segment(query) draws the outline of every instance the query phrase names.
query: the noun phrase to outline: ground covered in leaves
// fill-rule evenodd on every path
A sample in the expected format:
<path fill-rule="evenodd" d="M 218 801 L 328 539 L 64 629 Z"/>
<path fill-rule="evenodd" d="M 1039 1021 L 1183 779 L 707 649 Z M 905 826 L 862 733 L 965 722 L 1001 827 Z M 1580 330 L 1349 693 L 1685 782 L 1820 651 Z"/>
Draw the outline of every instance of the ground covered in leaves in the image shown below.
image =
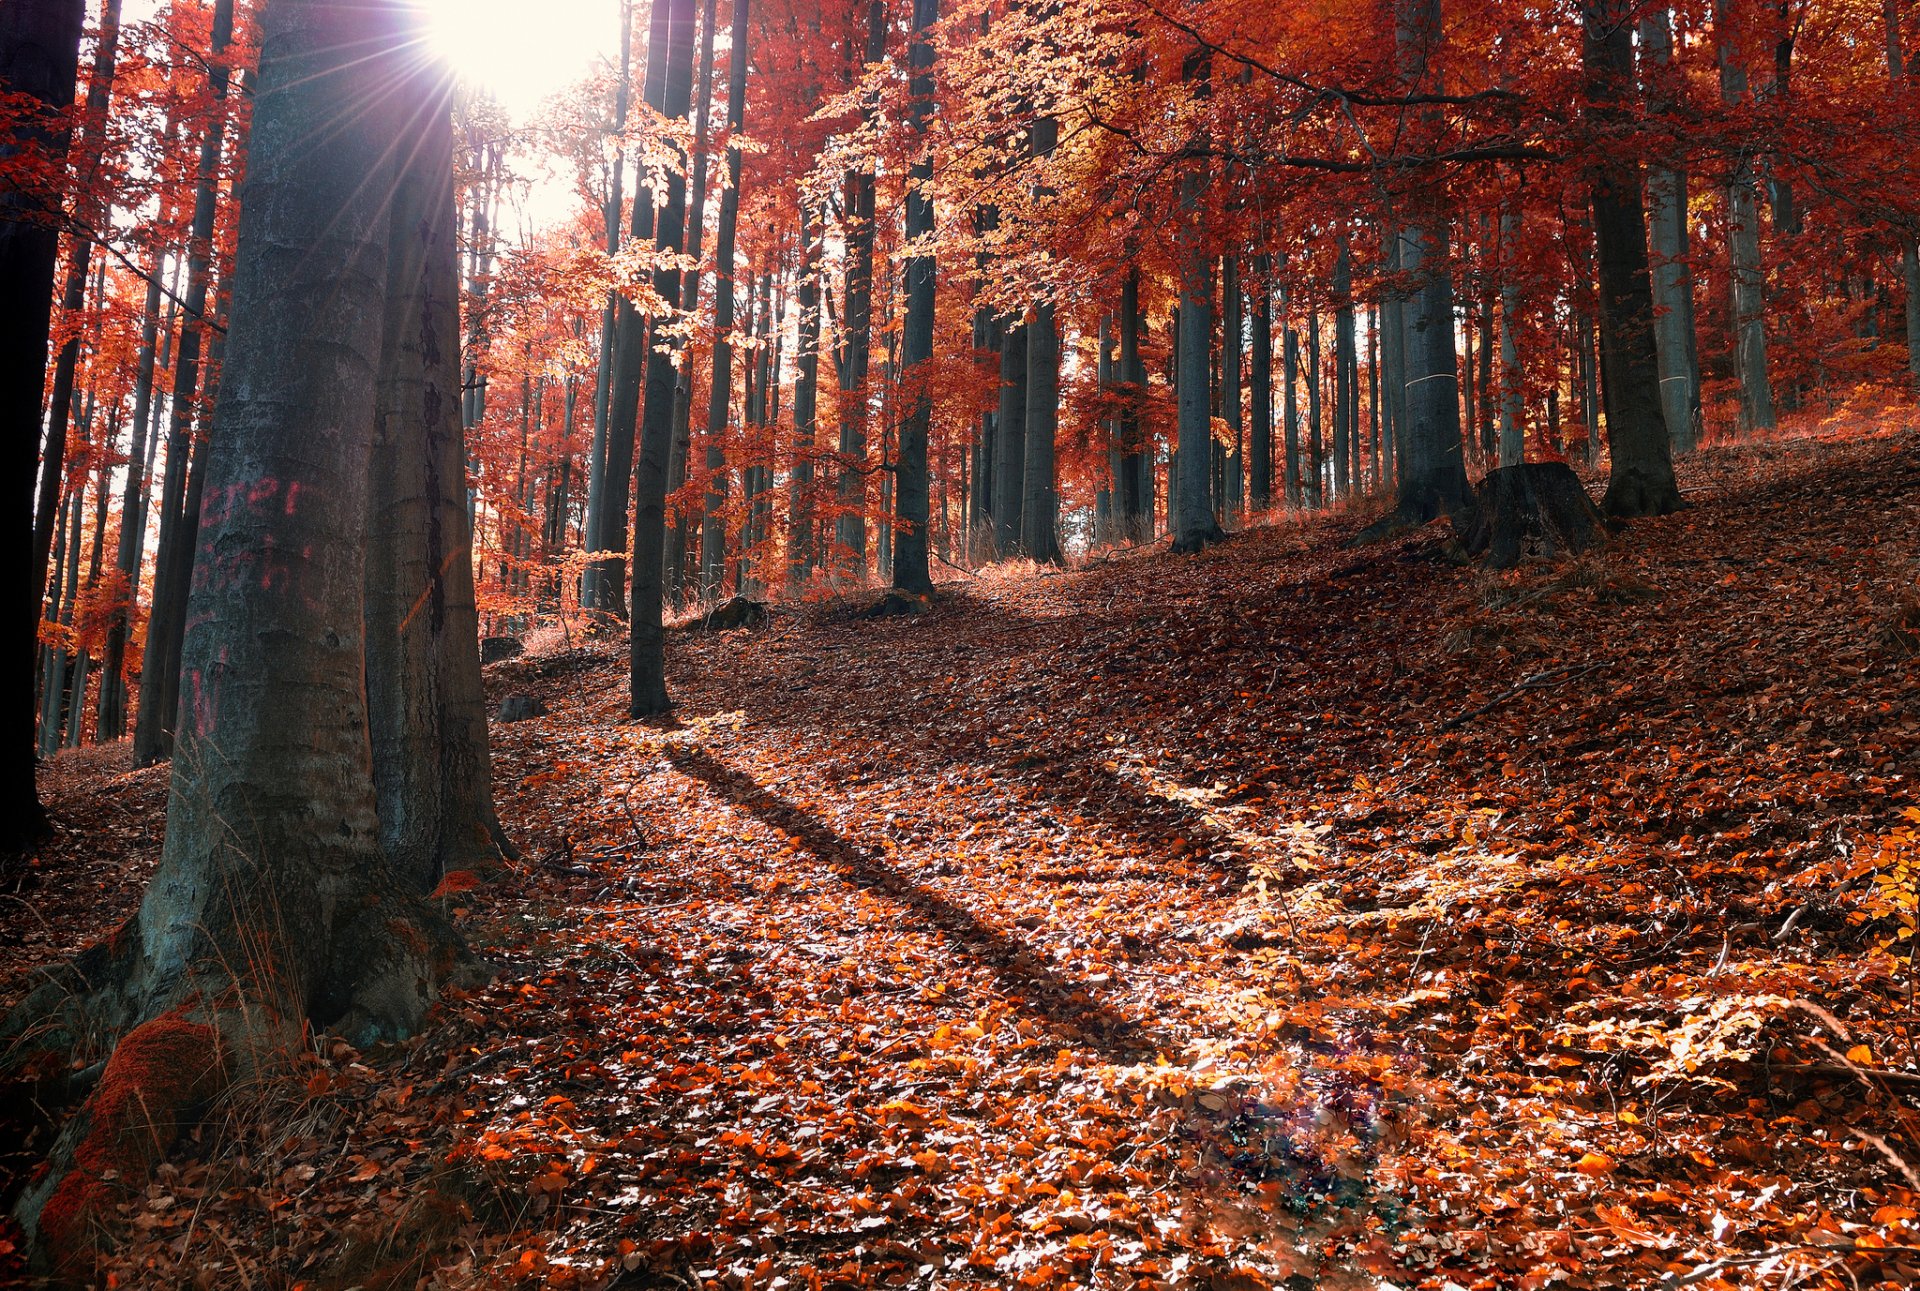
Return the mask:
<path fill-rule="evenodd" d="M 120 1285 L 751 1288 L 996 1286 L 1165 1288 L 1910 1285 L 1920 1276 L 1920 1059 L 1909 936 L 1920 877 L 1919 434 L 1903 429 L 1702 454 L 1682 470 L 1691 510 L 1631 527 L 1595 558 L 1493 576 L 1454 561 L 1441 529 L 1350 550 L 1360 518 L 1257 529 L 1197 558 L 1129 554 L 1069 574 L 1009 573 L 951 583 L 924 617 L 867 622 L 849 604 L 783 609 L 755 630 L 677 634 L 670 648 L 677 720 L 628 724 L 618 645 L 564 640 L 488 670 L 494 693 L 538 696 L 549 715 L 495 729 L 501 805 L 529 860 L 512 882 L 447 898 L 500 972 L 408 1047 L 373 1054 L 322 1043 L 290 1081 L 236 1095 L 123 1208 L 129 1236 L 108 1270 Z M 5 951 L 8 974 L 85 941 L 131 907 L 158 840 L 160 780 L 92 753 L 52 777 L 71 829 L 8 919 L 28 940 Z"/>

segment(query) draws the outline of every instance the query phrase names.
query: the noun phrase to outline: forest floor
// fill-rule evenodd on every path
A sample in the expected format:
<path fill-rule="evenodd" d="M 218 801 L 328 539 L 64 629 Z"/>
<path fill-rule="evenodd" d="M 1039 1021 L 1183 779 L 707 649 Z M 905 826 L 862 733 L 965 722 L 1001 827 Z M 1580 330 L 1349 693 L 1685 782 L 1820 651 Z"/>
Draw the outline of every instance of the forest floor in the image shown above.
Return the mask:
<path fill-rule="evenodd" d="M 406 1047 L 361 1055 L 335 1043 L 214 1115 L 128 1203 L 117 1285 L 704 1287 L 1407 1287 L 1913 1285 L 1920 1272 L 1920 1041 L 1909 929 L 1920 884 L 1920 435 L 1911 427 L 1705 452 L 1682 469 L 1689 511 L 1632 525 L 1604 551 L 1569 565 L 1491 574 L 1454 562 L 1438 529 L 1356 551 L 1360 515 L 1257 529 L 1193 559 L 1144 552 L 1067 573 L 1001 573 L 949 583 L 924 617 L 866 622 L 847 604 L 782 608 L 760 629 L 672 636 L 673 721 L 629 724 L 618 643 L 566 641 L 488 669 L 491 692 L 535 694 L 550 714 L 495 729 L 499 800 L 529 862 L 510 882 L 445 897 L 499 974 Z M 159 840 L 163 772 L 129 772 L 112 749 L 56 759 L 48 786 L 70 829 L 6 921 L 26 933 L 0 960 L 10 994 L 24 968 L 99 935 L 133 906 Z"/>

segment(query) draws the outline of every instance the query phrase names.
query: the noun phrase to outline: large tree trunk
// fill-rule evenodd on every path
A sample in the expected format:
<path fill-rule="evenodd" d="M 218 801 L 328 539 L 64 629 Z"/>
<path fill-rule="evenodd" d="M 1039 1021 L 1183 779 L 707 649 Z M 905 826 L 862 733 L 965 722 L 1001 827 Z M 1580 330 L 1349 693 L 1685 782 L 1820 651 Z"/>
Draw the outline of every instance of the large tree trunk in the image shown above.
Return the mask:
<path fill-rule="evenodd" d="M 840 366 L 838 503 L 841 511 L 836 522 L 837 563 L 858 580 L 865 580 L 867 568 L 866 486 L 868 378 L 871 358 L 872 285 L 875 228 L 875 175 L 871 165 L 848 175 L 844 327 L 846 352 Z M 885 57 L 887 7 L 883 0 L 870 0 L 864 62 L 871 65 Z M 878 107 L 869 103 L 865 114 L 871 124 Z"/>
<path fill-rule="evenodd" d="M 1414 280 L 1414 291 L 1402 306 L 1404 328 L 1400 406 L 1404 414 L 1396 507 L 1388 524 L 1418 524 L 1460 511 L 1470 500 L 1463 450 L 1447 213 L 1429 209 L 1422 219 L 1407 221 L 1397 234 L 1397 268 Z M 1429 70 L 1443 36 L 1439 0 L 1396 0 L 1396 65 L 1401 80 L 1409 89 L 1438 90 L 1440 79 Z"/>
<path fill-rule="evenodd" d="M 1351 255 L 1348 238 L 1343 234 L 1339 241 L 1332 286 L 1335 306 L 1335 412 L 1333 438 L 1335 494 L 1344 500 L 1352 491 L 1358 473 L 1353 469 L 1357 456 L 1357 388 L 1354 378 L 1357 371 L 1357 349 L 1355 319 L 1351 295 Z"/>
<path fill-rule="evenodd" d="M 1920 393 L 1920 245 L 1909 231 L 1902 239 L 1902 274 L 1905 291 L 1905 329 L 1908 352 L 1908 368 L 1910 381 L 1916 393 Z M 1886 58 L 1889 77 L 1896 87 L 1908 71 L 1902 45 L 1900 0 L 1883 0 Z"/>
<path fill-rule="evenodd" d="M 1177 372 L 1177 412 L 1176 485 L 1172 491 L 1173 552 L 1196 552 L 1225 536 L 1215 515 L 1210 485 L 1212 443 L 1210 373 L 1212 318 L 1212 261 L 1201 236 L 1201 205 L 1206 182 L 1204 174 L 1191 173 L 1182 180 L 1181 206 L 1187 246 L 1182 249 L 1180 313 L 1176 344 Z"/>
<path fill-rule="evenodd" d="M 929 246 L 917 246 L 906 262 L 906 298 L 901 361 L 910 389 L 910 401 L 898 433 L 896 473 L 897 509 L 901 523 L 895 542 L 892 576 L 893 590 L 910 595 L 931 595 L 928 540 L 930 501 L 928 445 L 932 414 L 932 393 L 928 386 L 933 347 L 936 261 Z M 931 30 L 938 17 L 938 0 L 912 0 L 913 39 L 909 50 L 909 125 L 922 150 L 910 165 L 904 230 L 909 244 L 933 234 L 934 216 L 931 190 L 933 171 L 931 144 L 926 138 L 933 93 Z"/>
<path fill-rule="evenodd" d="M 219 169 L 225 125 L 224 102 L 231 73 L 222 60 L 232 35 L 234 0 L 218 0 L 214 10 L 208 77 L 213 106 L 200 147 L 194 210 L 188 245 L 188 275 L 178 353 L 175 364 L 166 464 L 162 490 L 153 598 L 142 665 L 140 700 L 133 739 L 135 765 L 149 765 L 170 755 L 181 701 L 183 633 L 200 516 L 201 484 L 193 473 L 204 452 L 193 439 L 200 360 L 206 332 Z"/>
<path fill-rule="evenodd" d="M 388 237 L 388 277 L 369 505 L 365 585 L 367 706 L 382 850 L 397 876 L 421 893 L 433 889 L 448 872 L 494 870 L 508 848 L 494 812 L 466 492 L 466 452 L 460 404 L 458 241 L 451 130 L 442 128 L 453 107 L 443 88 L 428 86 L 406 134 L 408 164 L 395 183 Z"/>
<path fill-rule="evenodd" d="M 0 851 L 19 852 L 43 835 L 47 825 L 34 784 L 34 662 L 44 582 L 36 579 L 32 514 L 45 368 L 47 363 L 58 247 L 56 230 L 36 217 L 39 196 L 0 187 L 0 323 L 0 435 L 15 446 L 16 532 L 14 555 L 0 564 L 13 571 L 17 621 L 11 670 L 16 705 L 0 773 Z M 78 70 L 78 48 L 85 10 L 81 0 L 12 0 L 0 9 L 0 83 L 55 112 L 73 102 Z M 65 136 L 23 114 L 10 137 L 0 138 L 0 151 L 12 152 L 38 143 L 58 157 L 66 144 Z"/>
<path fill-rule="evenodd" d="M 1222 270 L 1222 335 L 1219 362 L 1218 402 L 1231 436 L 1221 474 L 1221 494 L 1216 500 L 1221 510 L 1237 523 L 1244 510 L 1244 462 L 1245 440 L 1241 400 L 1245 310 L 1238 261 L 1230 256 L 1223 259 Z"/>
<path fill-rule="evenodd" d="M 33 1025 L 43 1044 L 120 1036 L 93 1094 L 56 1143 L 53 1166 L 17 1210 L 51 1272 L 82 1278 L 98 1226 L 138 1188 L 168 1139 L 226 1079 L 285 1057 L 310 1025 L 364 1044 L 410 1033 L 461 956 L 454 933 L 387 860 L 367 702 L 366 596 L 372 474 L 383 374 L 409 362 L 383 359 L 394 188 L 444 195 L 449 176 L 423 172 L 451 155 L 450 122 L 432 69 L 404 67 L 410 9 L 397 3 L 274 0 L 265 7 L 250 159 L 232 290 L 232 340 L 206 468 L 208 509 L 183 646 L 186 691 L 161 864 L 132 927 L 49 979 L 6 1024 L 12 1034 Z M 426 274 L 446 297 L 434 313 L 451 319 L 451 238 L 428 238 L 413 252 L 438 261 Z M 422 454 L 432 428 L 422 419 L 408 436 Z"/>
<path fill-rule="evenodd" d="M 1500 392 L 1498 464 L 1503 467 L 1521 464 L 1524 456 L 1523 379 L 1517 336 L 1520 296 L 1512 250 L 1518 223 L 1510 209 L 1502 211 L 1500 218 L 1500 238 L 1501 248 L 1499 341 L 1500 355 Z"/>
<path fill-rule="evenodd" d="M 1663 515 L 1682 506 L 1672 468 L 1670 439 L 1661 410 L 1655 339 L 1655 313 L 1649 278 L 1640 171 L 1636 160 L 1620 155 L 1595 164 L 1589 175 L 1597 254 L 1601 337 L 1610 453 L 1610 480 L 1603 508 L 1614 516 Z M 1632 93 L 1635 78 L 1630 0 L 1588 0 L 1584 10 L 1585 34 L 1583 53 L 1590 110 L 1602 121 L 1619 116 Z"/>
<path fill-rule="evenodd" d="M 633 717 L 657 716 L 671 709 L 664 678 L 663 573 L 667 457 L 670 449 L 677 341 L 654 345 L 647 356 L 645 400 L 635 464 L 634 487 L 635 512 L 630 586 L 630 712 Z M 693 0 L 663 0 L 671 16 L 662 104 L 668 121 L 684 120 L 690 114 L 695 18 Z M 657 216 L 655 248 L 673 257 L 681 251 L 686 214 L 685 155 L 680 168 L 668 171 L 666 202 Z M 736 85 L 745 77 L 747 0 L 736 0 L 734 33 Z M 682 275 L 668 267 L 655 273 L 654 287 L 669 310 L 678 307 Z M 730 84 L 730 103 L 736 100 Z"/>
<path fill-rule="evenodd" d="M 1698 446 L 1702 417 L 1692 274 L 1688 259 L 1687 175 L 1679 167 L 1653 166 L 1647 174 L 1647 211 L 1651 251 L 1652 290 L 1656 312 L 1656 342 L 1662 407 L 1675 455 L 1686 455 Z M 1671 17 L 1663 4 L 1647 12 L 1639 21 L 1640 41 L 1649 67 L 1647 105 L 1652 112 L 1668 111 L 1672 105 L 1660 77 L 1667 75 L 1672 61 Z"/>

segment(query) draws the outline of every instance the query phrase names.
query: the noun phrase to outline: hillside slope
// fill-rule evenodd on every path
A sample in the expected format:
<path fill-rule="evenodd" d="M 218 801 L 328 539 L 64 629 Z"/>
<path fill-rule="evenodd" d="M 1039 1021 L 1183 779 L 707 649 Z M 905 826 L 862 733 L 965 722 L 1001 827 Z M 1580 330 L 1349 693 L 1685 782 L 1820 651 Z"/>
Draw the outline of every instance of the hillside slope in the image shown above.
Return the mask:
<path fill-rule="evenodd" d="M 1360 519 L 1258 529 L 1195 559 L 1140 553 L 1077 572 L 960 579 L 923 618 L 867 622 L 842 605 L 779 611 L 763 629 L 674 636 L 674 721 L 630 725 L 616 646 L 563 647 L 488 669 L 495 695 L 536 694 L 548 716 L 495 728 L 502 811 L 530 860 L 514 884 L 448 895 L 500 974 L 401 1052 L 313 1055 L 296 1087 L 228 1111 L 127 1214 L 144 1237 L 123 1253 L 123 1280 L 242 1264 L 344 1284 L 723 1286 L 1514 1286 L 1755 1285 L 1790 1268 L 1904 1287 L 1920 1274 L 1915 974 L 1896 935 L 1920 873 L 1920 675 L 1898 620 L 1920 573 L 1920 437 L 1908 430 L 1867 440 L 1805 441 L 1702 455 L 1683 473 L 1691 510 L 1634 526 L 1580 564 L 1491 575 L 1454 563 L 1436 529 L 1376 549 L 1345 546 Z M 41 950 L 107 927 L 138 885 L 79 906 L 61 876 L 92 873 L 83 831 L 48 863 Z M 55 783 L 100 786 L 129 776 L 92 765 Z"/>

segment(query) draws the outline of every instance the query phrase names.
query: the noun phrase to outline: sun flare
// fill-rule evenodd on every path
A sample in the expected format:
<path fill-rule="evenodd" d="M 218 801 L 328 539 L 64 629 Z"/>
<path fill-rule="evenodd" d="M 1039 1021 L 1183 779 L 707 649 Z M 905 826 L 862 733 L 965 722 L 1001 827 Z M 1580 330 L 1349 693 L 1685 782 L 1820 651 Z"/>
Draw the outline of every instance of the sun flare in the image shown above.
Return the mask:
<path fill-rule="evenodd" d="M 527 115 L 546 99 L 586 75 L 601 51 L 616 47 L 619 0 L 539 0 L 531 5 L 522 0 L 426 0 L 428 38 L 435 52 L 470 86 L 490 92 L 517 118 Z"/>

